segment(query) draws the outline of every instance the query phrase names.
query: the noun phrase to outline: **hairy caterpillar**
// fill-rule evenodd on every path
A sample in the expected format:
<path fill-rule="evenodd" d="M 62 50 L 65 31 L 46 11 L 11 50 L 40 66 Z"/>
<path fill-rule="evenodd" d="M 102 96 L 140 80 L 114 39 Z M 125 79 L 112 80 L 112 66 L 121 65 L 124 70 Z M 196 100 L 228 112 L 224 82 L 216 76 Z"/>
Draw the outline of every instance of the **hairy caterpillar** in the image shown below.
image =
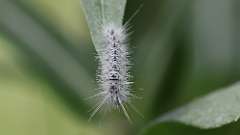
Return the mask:
<path fill-rule="evenodd" d="M 127 37 L 128 39 L 127 29 L 128 31 L 128 24 L 131 20 L 137 13 L 140 10 L 138 9 L 129 19 L 124 25 L 118 25 L 112 22 L 104 22 L 105 18 L 102 10 L 102 14 L 103 22 L 101 25 L 102 43 L 102 47 L 97 56 L 99 63 L 98 71 L 97 76 L 97 80 L 99 87 L 100 92 L 92 97 L 101 96 L 103 100 L 97 105 L 95 109 L 92 113 L 89 119 L 90 119 L 101 109 L 104 104 L 108 105 L 113 108 L 121 108 L 123 112 L 127 119 L 131 122 L 131 120 L 125 107 L 127 102 L 137 113 L 138 111 L 131 104 L 129 101 L 131 96 L 135 96 L 130 92 L 130 89 L 132 82 L 130 82 L 130 76 L 129 72 L 130 66 L 128 46 Z"/>
<path fill-rule="evenodd" d="M 131 82 L 129 80 L 130 75 L 128 74 L 130 63 L 128 59 L 129 54 L 127 46 L 127 37 L 126 28 L 123 26 L 118 26 L 113 23 L 108 23 L 108 24 L 102 26 L 103 42 L 103 47 L 100 52 L 98 56 L 99 62 L 99 71 L 97 76 L 97 80 L 99 84 L 99 88 L 101 92 L 99 94 L 103 97 L 102 101 L 94 111 L 91 116 L 92 118 L 98 110 L 105 104 L 107 104 L 111 106 L 116 108 L 120 107 L 123 111 L 128 120 L 130 120 L 130 118 L 124 106 L 125 103 L 129 101 L 129 96 L 131 96 L 130 90 L 130 86 Z"/>

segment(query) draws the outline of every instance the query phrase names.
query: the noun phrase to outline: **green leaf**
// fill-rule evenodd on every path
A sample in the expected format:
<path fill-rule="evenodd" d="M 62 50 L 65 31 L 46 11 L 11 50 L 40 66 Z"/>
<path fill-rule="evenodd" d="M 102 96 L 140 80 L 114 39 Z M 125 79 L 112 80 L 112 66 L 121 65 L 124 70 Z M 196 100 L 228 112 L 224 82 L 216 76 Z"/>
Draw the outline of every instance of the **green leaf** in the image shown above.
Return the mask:
<path fill-rule="evenodd" d="M 1 64 L 0 73 L 0 117 L 0 134 L 9 135 L 45 135 L 49 134 L 54 135 L 66 135 L 64 134 L 72 135 L 76 134 L 99 135 L 103 135 L 102 131 L 96 126 L 90 123 L 87 123 L 84 119 L 80 118 L 76 114 L 69 110 L 68 104 L 64 104 L 62 99 L 53 92 L 54 87 L 51 87 L 47 81 L 42 79 L 37 76 L 30 73 L 28 69 L 27 69 L 19 63 L 24 56 L 15 48 L 10 45 L 11 43 L 6 40 L 0 36 L 0 66 Z"/>
<path fill-rule="evenodd" d="M 126 0 L 81 0 L 84 11 L 86 18 L 90 31 L 91 36 L 95 47 L 97 51 L 101 48 L 102 39 L 102 35 L 101 30 L 103 22 L 105 23 L 109 22 L 114 23 L 117 25 L 122 25 L 124 13 L 125 8 Z M 104 15 L 104 20 L 103 18 Z"/>
<path fill-rule="evenodd" d="M 136 41 L 132 46 L 137 46 L 134 52 L 136 52 L 136 56 L 134 58 L 136 62 L 134 62 L 134 69 L 136 80 L 135 82 L 138 87 L 144 89 L 144 94 L 143 96 L 144 100 L 138 101 L 139 107 L 141 109 L 146 111 L 144 113 L 145 119 L 151 119 L 159 114 L 160 108 L 155 108 L 161 104 L 161 111 L 164 111 L 166 107 L 163 105 L 168 101 L 167 105 L 169 105 L 169 96 L 174 94 L 178 86 L 177 86 L 181 79 L 178 79 L 182 71 L 182 65 L 187 65 L 185 61 L 185 57 L 189 58 L 185 50 L 187 45 L 185 42 L 184 44 L 179 42 L 178 35 L 182 35 L 181 40 L 184 40 L 184 36 L 183 31 L 178 30 L 183 23 L 183 17 L 188 16 L 185 12 L 190 5 L 186 0 L 180 0 L 176 1 L 172 0 L 168 0 L 166 1 L 157 1 L 150 4 L 144 5 L 144 9 L 140 11 L 138 16 L 140 16 L 136 22 L 141 23 L 140 26 L 136 25 L 136 33 L 134 32 L 133 36 L 138 35 L 137 37 L 132 38 Z M 180 55 L 180 57 L 175 55 Z M 171 102 L 175 100 L 170 100 Z M 182 55 L 182 51 L 184 55 Z"/>
<path fill-rule="evenodd" d="M 158 126 L 162 123 L 167 122 L 177 122 L 182 123 L 186 125 L 189 125 L 203 129 L 205 129 L 216 128 L 229 123 L 234 122 L 238 120 L 240 116 L 240 83 L 237 83 L 229 87 L 218 90 L 206 96 L 199 99 L 197 99 L 190 103 L 177 109 L 158 118 L 148 126 L 145 130 L 145 131 L 151 127 Z"/>
<path fill-rule="evenodd" d="M 89 91 L 93 90 L 95 86 L 93 85 L 92 81 L 93 79 L 86 68 L 68 51 L 63 47 L 67 45 L 60 41 L 46 29 L 36 20 L 33 18 L 14 1 L 2 0 L 0 3 L 0 34 L 5 36 L 13 42 L 18 47 L 23 50 L 26 55 L 35 62 L 40 65 L 33 65 L 36 67 L 40 66 L 45 69 L 46 74 L 49 74 L 45 76 L 51 77 L 51 81 L 58 87 L 58 93 L 62 95 L 70 103 L 75 107 L 72 108 L 79 108 L 79 114 L 84 114 L 87 104 L 83 99 L 89 95 Z"/>

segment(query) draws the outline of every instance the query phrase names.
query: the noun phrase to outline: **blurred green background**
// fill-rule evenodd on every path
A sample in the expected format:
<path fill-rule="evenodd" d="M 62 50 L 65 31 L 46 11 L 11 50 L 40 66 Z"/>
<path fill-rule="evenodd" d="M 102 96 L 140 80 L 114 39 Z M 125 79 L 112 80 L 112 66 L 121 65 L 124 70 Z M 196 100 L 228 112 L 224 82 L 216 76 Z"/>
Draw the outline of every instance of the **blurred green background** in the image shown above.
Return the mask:
<path fill-rule="evenodd" d="M 134 124 L 129 124 L 121 113 L 115 111 L 106 113 L 102 112 L 98 114 L 93 121 L 87 122 L 90 108 L 97 102 L 93 100 L 85 100 L 96 92 L 95 72 L 97 64 L 95 51 L 91 41 L 88 29 L 79 0 L 0 0 L 0 135 L 103 135 L 139 134 L 144 127 L 152 120 L 163 113 L 186 103 L 197 97 L 207 94 L 211 91 L 233 83 L 240 79 L 240 4 L 239 0 L 128 0 L 126 8 L 125 22 L 142 3 L 143 7 L 131 23 L 134 32 L 131 36 L 130 46 L 132 54 L 132 61 L 134 65 L 131 72 L 134 77 L 134 84 L 133 89 L 142 99 L 133 100 L 133 104 L 144 114 L 144 120 L 133 110 L 129 110 L 134 120 Z M 197 134 L 236 135 L 240 133 L 239 122 L 216 129 L 205 131 L 182 125 L 168 123 L 150 130 L 147 134 L 156 135 L 160 134 L 173 135 L 181 134 L 193 135 Z"/>

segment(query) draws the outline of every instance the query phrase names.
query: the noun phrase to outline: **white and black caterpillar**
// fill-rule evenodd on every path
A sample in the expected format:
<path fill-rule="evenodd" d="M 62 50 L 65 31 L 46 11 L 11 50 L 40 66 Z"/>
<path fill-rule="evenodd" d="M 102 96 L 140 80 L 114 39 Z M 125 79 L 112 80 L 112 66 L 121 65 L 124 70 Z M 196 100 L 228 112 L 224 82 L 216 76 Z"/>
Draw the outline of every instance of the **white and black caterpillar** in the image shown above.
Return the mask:
<path fill-rule="evenodd" d="M 122 105 L 123 103 L 127 101 L 130 93 L 129 92 L 130 85 L 129 78 L 129 65 L 127 44 L 126 39 L 126 33 L 124 28 L 117 26 L 116 27 L 113 23 L 105 26 L 103 26 L 104 46 L 101 53 L 100 57 L 100 64 L 99 68 L 100 68 L 99 80 L 100 88 L 108 95 L 104 96 L 109 98 L 106 99 L 106 103 L 108 103 L 111 105 L 117 106 L 117 107 Z"/>
<path fill-rule="evenodd" d="M 127 119 L 131 122 L 131 120 L 126 109 L 126 104 L 129 104 L 131 108 L 143 117 L 139 111 L 130 103 L 130 97 L 136 97 L 130 92 L 132 82 L 130 82 L 130 76 L 129 72 L 130 66 L 128 46 L 128 34 L 127 32 L 129 28 L 128 26 L 130 22 L 136 14 L 140 11 L 141 6 L 136 11 L 129 19 L 124 25 L 120 25 L 113 22 L 106 22 L 104 14 L 104 6 L 102 8 L 101 15 L 102 13 L 102 24 L 100 24 L 101 28 L 102 42 L 102 47 L 98 54 L 97 58 L 99 62 L 98 69 L 97 77 L 97 81 L 99 85 L 100 92 L 92 97 L 101 96 L 101 102 L 96 106 L 95 110 L 91 113 L 90 120 L 105 104 L 114 108 L 121 108 L 123 112 Z M 103 0 L 101 0 L 101 5 L 105 5 Z"/>
<path fill-rule="evenodd" d="M 130 76 L 129 73 L 130 63 L 128 58 L 129 54 L 127 46 L 127 34 L 126 30 L 124 26 L 118 26 L 113 23 L 110 23 L 106 25 L 103 25 L 102 29 L 103 41 L 102 46 L 103 46 L 98 55 L 99 65 L 97 80 L 99 84 L 99 88 L 101 92 L 96 95 L 101 95 L 103 99 L 101 102 L 94 111 L 90 117 L 94 116 L 97 111 L 105 104 L 106 104 L 112 107 L 118 108 L 120 107 L 123 111 L 126 117 L 130 120 L 130 118 L 125 108 L 125 103 L 128 102 L 129 98 L 132 94 L 130 92 L 130 86 L 131 82 L 129 80 Z"/>

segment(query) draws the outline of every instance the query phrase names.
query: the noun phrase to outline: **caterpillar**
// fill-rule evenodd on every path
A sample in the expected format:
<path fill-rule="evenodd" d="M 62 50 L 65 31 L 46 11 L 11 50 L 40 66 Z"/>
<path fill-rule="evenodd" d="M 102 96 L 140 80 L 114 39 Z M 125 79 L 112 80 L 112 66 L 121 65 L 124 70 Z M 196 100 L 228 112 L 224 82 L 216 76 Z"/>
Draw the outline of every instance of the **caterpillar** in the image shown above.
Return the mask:
<path fill-rule="evenodd" d="M 131 83 L 133 83 L 129 81 L 130 76 L 129 71 L 130 66 L 130 62 L 128 58 L 129 54 L 127 46 L 127 32 L 125 27 L 123 26 L 119 26 L 113 23 L 109 23 L 105 25 L 104 24 L 101 31 L 103 36 L 103 39 L 102 48 L 99 52 L 98 56 L 99 64 L 97 77 L 97 81 L 99 85 L 99 88 L 101 92 L 96 95 L 101 95 L 103 99 L 93 112 L 91 116 L 92 117 L 98 112 L 101 107 L 105 104 L 115 108 L 119 108 L 120 107 L 123 111 L 128 120 L 131 121 L 124 104 L 129 101 L 129 97 L 132 95 L 130 92 Z"/>
<path fill-rule="evenodd" d="M 101 101 L 96 107 L 92 113 L 89 119 L 91 119 L 105 104 L 113 108 L 121 108 L 126 118 L 127 118 L 130 123 L 131 119 L 126 109 L 127 102 L 133 110 L 134 109 L 137 113 L 141 115 L 137 110 L 130 102 L 130 97 L 137 97 L 131 93 L 131 84 L 134 83 L 130 81 L 130 72 L 129 74 L 130 64 L 129 57 L 130 57 L 128 49 L 128 33 L 129 26 L 128 28 L 129 23 L 133 18 L 139 11 L 142 5 L 129 19 L 124 25 L 118 25 L 112 22 L 105 22 L 104 11 L 102 13 L 103 22 L 101 25 L 102 43 L 102 47 L 98 53 L 97 58 L 99 62 L 98 67 L 97 77 L 97 81 L 99 85 L 100 92 L 92 97 L 101 96 Z M 104 5 L 103 0 L 101 0 L 103 6 Z"/>

